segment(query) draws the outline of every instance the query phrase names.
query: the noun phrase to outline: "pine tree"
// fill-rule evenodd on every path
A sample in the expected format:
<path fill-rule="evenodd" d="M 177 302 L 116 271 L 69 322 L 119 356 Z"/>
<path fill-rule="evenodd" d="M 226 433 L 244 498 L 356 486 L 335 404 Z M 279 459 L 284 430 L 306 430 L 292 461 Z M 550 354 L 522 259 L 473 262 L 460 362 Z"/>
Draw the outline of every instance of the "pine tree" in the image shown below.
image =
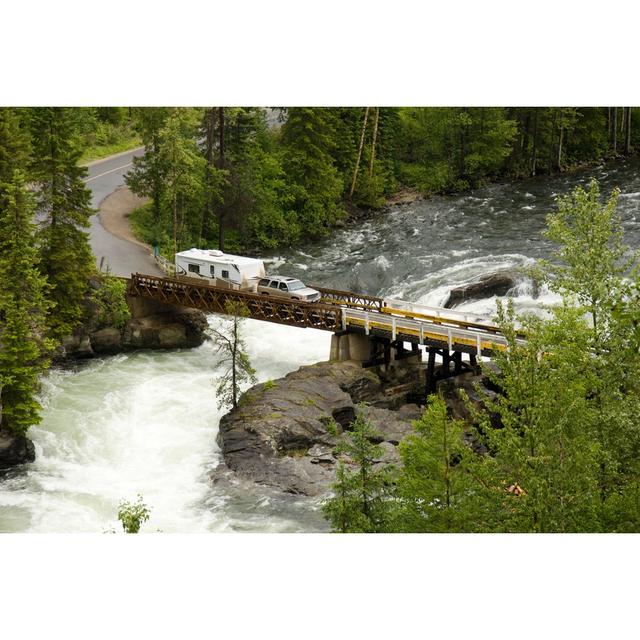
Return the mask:
<path fill-rule="evenodd" d="M 300 227 L 304 233 L 313 236 L 325 235 L 333 224 L 345 215 L 340 202 L 343 184 L 333 160 L 332 153 L 336 147 L 335 135 L 336 115 L 330 108 L 289 108 L 287 120 L 282 129 L 282 139 L 285 150 L 284 165 L 288 180 L 294 187 L 295 202 L 294 207 L 297 212 Z"/>
<path fill-rule="evenodd" d="M 30 426 L 40 421 L 40 406 L 36 398 L 39 374 L 48 366 L 47 358 L 53 343 L 44 337 L 46 332 L 45 321 L 49 304 L 46 298 L 47 288 L 45 278 L 38 272 L 39 254 L 35 242 L 35 229 L 32 221 L 33 213 L 33 203 L 27 189 L 24 174 L 15 170 L 11 184 L 3 184 L 3 204 L 0 208 L 0 333 L 0 365 L 2 416 L 2 426 L 21 436 Z"/>
<path fill-rule="evenodd" d="M 451 419 L 447 414 L 446 404 L 442 397 L 434 395 L 429 397 L 424 413 L 414 424 L 415 433 L 404 439 L 399 446 L 403 466 L 397 478 L 397 508 L 393 520 L 393 529 L 402 532 L 455 532 L 484 530 L 484 523 L 479 519 L 481 494 L 470 470 L 474 454 L 464 440 L 464 426 L 460 421 Z"/>
<path fill-rule="evenodd" d="M 178 251 L 178 235 L 184 226 L 186 213 L 190 203 L 196 201 L 193 211 L 201 211 L 205 160 L 199 152 L 195 138 L 195 133 L 198 123 L 196 113 L 190 109 L 180 108 L 173 111 L 167 119 L 165 125 L 159 134 L 157 153 L 158 164 L 163 167 L 164 181 L 164 197 L 172 216 L 173 244 L 173 254 Z"/>
<path fill-rule="evenodd" d="M 221 354 L 221 359 L 219 364 L 226 368 L 225 372 L 220 376 L 216 389 L 219 407 L 230 406 L 237 409 L 241 385 L 247 382 L 256 383 L 255 369 L 251 365 L 242 334 L 242 321 L 248 314 L 247 310 L 243 303 L 230 301 L 226 305 L 227 317 L 223 320 L 224 326 L 221 330 L 211 329 L 213 340 L 216 346 L 216 353 Z"/>
<path fill-rule="evenodd" d="M 145 146 L 145 155 L 133 158 L 133 167 L 127 174 L 125 182 L 136 195 L 152 197 L 154 220 L 155 224 L 160 226 L 164 191 L 164 180 L 166 169 L 162 164 L 159 157 L 160 134 L 170 113 L 169 109 L 164 107 L 156 108 L 142 108 L 136 109 L 137 128 Z"/>
<path fill-rule="evenodd" d="M 84 314 L 83 302 L 88 290 L 88 280 L 95 267 L 86 229 L 89 225 L 89 218 L 93 211 L 90 204 L 92 196 L 82 180 L 88 171 L 78 163 L 82 150 L 79 144 L 77 115 L 72 108 L 33 108 L 30 121 L 33 144 L 33 152 L 31 166 L 31 177 L 37 185 L 37 208 L 43 220 L 39 235 L 42 257 L 41 268 L 52 288 L 51 297 L 56 306 L 50 311 L 49 322 L 52 337 L 59 338 L 68 334 L 83 320 Z"/>
<path fill-rule="evenodd" d="M 0 190 L 3 184 L 8 185 L 12 182 L 14 171 L 18 169 L 23 171 L 27 168 L 30 152 L 30 139 L 28 130 L 24 125 L 21 110 L 2 107 L 0 111 Z"/>
<path fill-rule="evenodd" d="M 382 453 L 381 447 L 373 442 L 380 436 L 366 417 L 366 406 L 360 405 L 355 420 L 336 448 L 336 452 L 345 455 L 348 463 L 354 466 L 349 470 L 343 460 L 338 465 L 336 480 L 333 486 L 334 495 L 323 503 L 323 511 L 330 522 L 334 531 L 346 533 L 362 532 L 369 533 L 384 531 L 389 519 L 389 489 L 391 478 L 391 469 L 376 469 L 375 466 Z"/>

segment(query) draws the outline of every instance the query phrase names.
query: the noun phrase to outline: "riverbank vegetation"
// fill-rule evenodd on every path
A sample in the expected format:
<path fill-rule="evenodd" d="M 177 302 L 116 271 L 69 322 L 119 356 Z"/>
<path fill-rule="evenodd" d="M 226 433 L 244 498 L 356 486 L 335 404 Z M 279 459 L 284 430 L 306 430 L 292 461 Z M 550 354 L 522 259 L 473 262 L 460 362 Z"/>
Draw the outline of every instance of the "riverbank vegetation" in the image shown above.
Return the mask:
<path fill-rule="evenodd" d="M 86 169 L 79 165 L 84 146 L 83 135 L 86 125 L 87 109 L 37 107 L 21 109 L 0 108 L 0 283 L 0 428 L 20 436 L 40 420 L 40 406 L 37 400 L 40 376 L 48 367 L 52 356 L 63 339 L 89 318 L 95 308 L 121 322 L 124 312 L 123 284 L 97 273 L 87 233 L 91 213 L 90 193 L 85 184 Z"/>
<path fill-rule="evenodd" d="M 425 195 L 465 190 L 491 182 L 565 171 L 575 167 L 631 154 L 640 147 L 640 110 L 631 108 L 577 108 L 571 107 L 525 108 L 482 107 L 464 108 L 313 108 L 303 107 L 270 109 L 217 107 L 198 109 L 164 108 L 136 109 L 138 126 L 146 149 L 145 157 L 136 159 L 127 183 L 136 194 L 152 197 L 152 203 L 131 216 L 141 240 L 159 246 L 161 252 L 170 258 L 175 248 L 214 247 L 229 251 L 252 252 L 297 244 L 301 239 L 323 236 L 361 208 L 380 207 L 402 189 Z"/>
<path fill-rule="evenodd" d="M 352 454 L 350 470 L 341 471 L 325 509 L 335 531 L 408 532 L 634 532 L 640 531 L 640 310 L 640 263 L 622 242 L 621 223 L 615 212 L 618 192 L 602 205 L 597 182 L 593 181 L 587 190 L 580 187 L 557 200 L 557 210 L 548 217 L 548 237 L 558 244 L 553 260 L 540 264 L 539 277 L 562 296 L 562 304 L 548 309 L 546 317 L 531 315 L 516 318 L 511 306 L 500 307 L 497 322 L 508 342 L 508 350 L 495 354 L 493 367 L 485 366 L 485 374 L 500 392 L 496 400 L 486 396 L 480 409 L 467 401 L 473 424 L 464 424 L 450 417 L 443 398 L 431 395 L 423 417 L 415 423 L 415 432 L 400 444 L 401 469 L 386 468 L 385 499 L 378 503 L 375 518 L 362 496 L 379 495 L 382 488 L 371 473 L 371 456 L 366 460 Z M 352 442 L 371 435 L 361 419 L 346 438 Z M 517 338 L 524 332 L 527 342 Z"/>

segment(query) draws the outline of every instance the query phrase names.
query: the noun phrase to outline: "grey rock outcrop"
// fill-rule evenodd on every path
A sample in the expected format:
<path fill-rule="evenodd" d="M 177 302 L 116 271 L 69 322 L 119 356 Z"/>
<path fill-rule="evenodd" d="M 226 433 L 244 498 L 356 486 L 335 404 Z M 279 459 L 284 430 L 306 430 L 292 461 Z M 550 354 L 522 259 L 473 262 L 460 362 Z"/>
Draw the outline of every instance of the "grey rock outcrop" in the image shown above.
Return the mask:
<path fill-rule="evenodd" d="M 108 355 L 140 349 L 166 349 L 193 348 L 201 345 L 206 338 L 207 322 L 205 314 L 198 310 L 153 303 L 153 305 L 132 305 L 133 317 L 120 329 L 112 326 L 96 327 L 90 322 L 82 326 L 72 335 L 63 340 L 63 348 L 55 359 L 59 361 L 90 358 L 101 355 Z"/>
<path fill-rule="evenodd" d="M 241 479 L 248 480 L 294 494 L 317 495 L 327 492 L 334 479 L 336 459 L 333 451 L 337 441 L 326 426 L 333 419 L 343 431 L 355 419 L 357 403 L 368 402 L 365 414 L 379 432 L 384 454 L 380 462 L 395 462 L 399 459 L 395 447 L 412 429 L 411 422 L 421 414 L 418 405 L 406 405 L 395 411 L 376 404 L 386 402 L 385 391 L 386 383 L 375 373 L 352 362 L 335 363 L 321 363 L 304 367 L 274 382 L 256 385 L 245 394 L 237 409 L 224 416 L 220 423 L 217 441 L 223 453 L 224 464 L 214 471 L 214 480 L 231 470 Z"/>

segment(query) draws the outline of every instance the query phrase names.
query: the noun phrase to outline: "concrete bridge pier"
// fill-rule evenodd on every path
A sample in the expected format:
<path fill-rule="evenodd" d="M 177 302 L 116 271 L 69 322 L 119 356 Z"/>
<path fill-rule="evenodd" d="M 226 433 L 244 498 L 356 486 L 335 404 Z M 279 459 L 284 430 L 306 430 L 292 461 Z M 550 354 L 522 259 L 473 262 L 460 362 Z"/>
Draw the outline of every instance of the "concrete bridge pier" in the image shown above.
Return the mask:
<path fill-rule="evenodd" d="M 341 334 L 332 334 L 330 353 L 330 361 L 335 362 L 345 361 L 349 360 L 364 363 L 371 359 L 373 351 L 370 337 L 365 335 L 354 333 L 345 333 Z"/>
<path fill-rule="evenodd" d="M 330 361 L 354 361 L 360 363 L 364 366 L 378 366 L 394 368 L 414 366 L 422 362 L 422 351 L 417 344 L 412 344 L 410 349 L 406 349 L 401 341 L 393 341 L 389 339 L 366 335 L 358 333 L 337 333 L 332 336 L 330 355 Z"/>

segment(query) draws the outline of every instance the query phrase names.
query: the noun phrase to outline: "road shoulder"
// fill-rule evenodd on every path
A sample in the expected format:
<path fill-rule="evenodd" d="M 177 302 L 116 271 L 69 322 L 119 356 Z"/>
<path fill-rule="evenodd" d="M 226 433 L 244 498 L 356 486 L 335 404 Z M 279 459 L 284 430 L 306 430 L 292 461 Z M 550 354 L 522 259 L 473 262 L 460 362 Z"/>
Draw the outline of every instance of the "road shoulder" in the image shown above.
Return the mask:
<path fill-rule="evenodd" d="M 148 198 L 142 198 L 132 193 L 128 187 L 123 185 L 118 188 L 103 200 L 100 206 L 99 219 L 103 227 L 111 234 L 121 239 L 145 248 L 151 253 L 151 247 L 137 239 L 134 235 L 129 222 L 129 215 L 137 208 L 148 202 Z"/>

